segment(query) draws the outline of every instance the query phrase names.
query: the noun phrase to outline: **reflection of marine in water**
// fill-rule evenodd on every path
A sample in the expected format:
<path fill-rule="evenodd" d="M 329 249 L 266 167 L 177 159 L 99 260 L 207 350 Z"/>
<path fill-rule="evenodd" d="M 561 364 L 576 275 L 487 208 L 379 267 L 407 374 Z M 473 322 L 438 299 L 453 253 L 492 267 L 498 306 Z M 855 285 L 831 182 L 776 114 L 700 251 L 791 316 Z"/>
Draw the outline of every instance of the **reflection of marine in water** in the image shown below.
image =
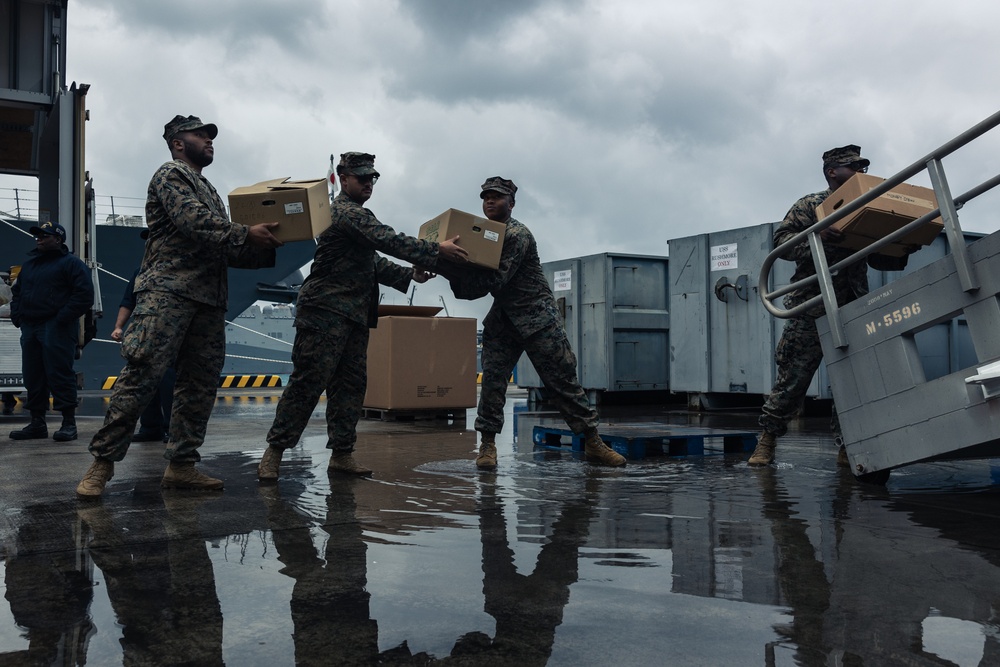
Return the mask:
<path fill-rule="evenodd" d="M 135 502 L 142 512 L 119 511 L 114 517 L 104 504 L 81 505 L 77 512 L 94 534 L 88 548 L 93 561 L 103 573 L 111 605 L 122 628 L 123 665 L 167 664 L 178 665 L 222 665 L 223 618 L 216 591 L 214 573 L 205 542 L 198 528 L 198 506 L 207 498 L 203 495 L 163 491 L 165 512 L 162 526 L 150 525 L 150 498 Z M 126 541 L 124 537 L 130 518 L 143 523 L 142 530 L 151 539 Z"/>
<path fill-rule="evenodd" d="M 496 619 L 496 635 L 492 639 L 481 632 L 470 632 L 459 639 L 452 651 L 454 661 L 467 664 L 545 665 L 551 654 L 557 627 L 561 624 L 571 585 L 577 581 L 579 551 L 588 537 L 590 523 L 594 517 L 593 501 L 597 493 L 595 478 L 588 479 L 586 492 L 562 505 L 546 542 L 541 548 L 534 571 L 528 575 L 518 574 L 514 561 L 514 552 L 509 545 L 502 501 L 497 497 L 495 475 L 483 479 L 478 505 L 483 557 L 485 611 Z"/>
<path fill-rule="evenodd" d="M 798 514 L 785 489 L 780 486 L 774 468 L 761 468 L 754 475 L 760 484 L 764 517 L 770 521 L 771 530 L 778 555 L 776 572 L 784 603 L 791 607 L 792 622 L 790 626 L 779 626 L 774 629 L 794 646 L 797 665 L 824 664 L 828 652 L 822 635 L 824 615 L 829 607 L 830 585 L 826 578 L 823 565 L 818 559 L 807 533 L 808 523 L 796 516 Z"/>
<path fill-rule="evenodd" d="M 322 557 L 315 546 L 310 529 L 313 520 L 279 497 L 278 486 L 261 486 L 260 492 L 267 508 L 267 519 L 279 559 L 285 566 L 280 573 L 295 579 L 290 606 L 294 629 L 295 665 L 358 665 L 375 663 L 379 653 L 377 621 L 370 619 L 369 602 L 371 597 L 367 590 L 367 546 L 363 539 L 362 527 L 356 516 L 355 484 L 364 482 L 355 478 L 330 475 L 331 492 L 327 499 L 327 515 L 322 527 L 329 534 Z"/>
<path fill-rule="evenodd" d="M 76 545 L 74 529 L 69 520 L 61 522 L 52 519 L 63 515 L 50 506 L 27 506 L 21 518 L 23 523 L 18 530 L 16 541 L 5 553 L 5 595 L 15 622 L 22 629 L 29 645 L 27 650 L 0 653 L 0 664 L 11 665 L 85 664 L 87 644 L 94 630 L 87 613 L 92 595 L 89 573 L 90 563 L 81 557 Z"/>

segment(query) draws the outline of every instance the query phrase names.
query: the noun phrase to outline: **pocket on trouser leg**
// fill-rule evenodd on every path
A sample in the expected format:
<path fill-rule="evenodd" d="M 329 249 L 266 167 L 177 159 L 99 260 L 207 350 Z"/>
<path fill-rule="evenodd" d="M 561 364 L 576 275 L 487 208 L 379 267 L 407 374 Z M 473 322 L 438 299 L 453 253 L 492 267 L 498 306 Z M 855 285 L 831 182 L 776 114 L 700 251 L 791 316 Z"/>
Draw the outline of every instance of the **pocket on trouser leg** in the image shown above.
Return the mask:
<path fill-rule="evenodd" d="M 162 333 L 156 325 L 157 317 L 150 315 L 134 316 L 124 337 L 121 350 L 122 357 L 130 363 L 138 365 L 148 365 L 154 357 L 166 353 L 163 348 Z"/>

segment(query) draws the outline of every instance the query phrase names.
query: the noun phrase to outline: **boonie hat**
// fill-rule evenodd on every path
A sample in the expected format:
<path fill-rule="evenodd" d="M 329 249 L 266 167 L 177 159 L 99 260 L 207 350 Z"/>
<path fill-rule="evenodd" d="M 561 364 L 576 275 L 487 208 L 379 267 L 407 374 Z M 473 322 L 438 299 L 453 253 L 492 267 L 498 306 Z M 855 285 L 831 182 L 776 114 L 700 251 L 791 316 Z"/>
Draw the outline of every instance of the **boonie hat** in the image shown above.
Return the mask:
<path fill-rule="evenodd" d="M 192 131 L 204 128 L 208 134 L 210 138 L 214 140 L 218 133 L 218 129 L 216 125 L 203 123 L 200 118 L 193 116 L 186 116 L 176 115 L 172 120 L 165 124 L 163 138 L 169 142 L 177 133 Z"/>
<path fill-rule="evenodd" d="M 831 166 L 841 166 L 857 162 L 863 167 L 868 167 L 870 164 L 870 160 L 861 157 L 861 150 L 860 146 L 854 145 L 849 145 L 832 149 L 825 152 L 822 157 L 824 167 Z"/>
<path fill-rule="evenodd" d="M 59 237 L 62 242 L 66 242 L 66 231 L 61 225 L 50 222 L 46 222 L 39 226 L 34 226 L 29 229 L 30 233 L 35 236 L 49 235 Z"/>
<path fill-rule="evenodd" d="M 374 168 L 375 155 L 361 152 L 346 152 L 341 155 L 338 165 L 340 173 L 346 173 L 358 176 L 369 175 L 375 176 L 376 178 L 380 176 L 379 172 Z"/>
<path fill-rule="evenodd" d="M 510 180 L 498 176 L 487 178 L 482 185 L 481 199 L 484 199 L 486 191 L 495 191 L 505 195 L 509 195 L 513 199 L 517 190 L 517 186 Z"/>

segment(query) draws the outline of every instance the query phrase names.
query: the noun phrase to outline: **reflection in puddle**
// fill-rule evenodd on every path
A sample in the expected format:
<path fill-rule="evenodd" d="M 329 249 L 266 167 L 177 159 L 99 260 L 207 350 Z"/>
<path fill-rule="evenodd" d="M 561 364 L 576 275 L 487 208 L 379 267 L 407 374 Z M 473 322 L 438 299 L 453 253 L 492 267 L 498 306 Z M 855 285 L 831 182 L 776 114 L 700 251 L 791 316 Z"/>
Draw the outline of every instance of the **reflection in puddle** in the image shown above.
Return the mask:
<path fill-rule="evenodd" d="M 475 436 L 460 428 L 392 424 L 359 434 L 359 455 L 377 471 L 373 480 L 327 474 L 325 436 L 311 435 L 285 456 L 278 485 L 258 485 L 254 471 L 261 449 L 225 450 L 206 455 L 205 466 L 227 479 L 224 493 L 162 492 L 157 479 L 123 472 L 115 490 L 98 503 L 78 503 L 73 498 L 4 496 L 3 562 L 6 606 L 0 611 L 0 658 L 14 664 L 393 664 L 730 664 L 1000 664 L 996 609 L 1000 607 L 1000 528 L 990 462 L 912 467 L 881 489 L 864 488 L 835 466 L 832 445 L 815 434 L 783 441 L 783 465 L 752 470 L 736 455 L 647 459 L 617 471 L 591 467 L 567 452 L 535 453 L 507 440 L 496 473 L 478 473 L 472 464 Z M 237 444 L 260 443 L 243 435 Z"/>

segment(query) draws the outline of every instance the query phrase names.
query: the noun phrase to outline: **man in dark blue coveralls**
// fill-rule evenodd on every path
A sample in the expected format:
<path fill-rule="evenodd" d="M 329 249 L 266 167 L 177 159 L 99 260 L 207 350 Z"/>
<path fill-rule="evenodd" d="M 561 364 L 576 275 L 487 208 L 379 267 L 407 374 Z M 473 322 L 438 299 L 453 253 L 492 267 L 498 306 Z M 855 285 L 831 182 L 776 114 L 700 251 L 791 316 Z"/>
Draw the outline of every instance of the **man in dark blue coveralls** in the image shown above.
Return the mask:
<path fill-rule="evenodd" d="M 55 441 L 71 441 L 77 438 L 75 411 L 77 404 L 77 385 L 73 367 L 79 335 L 79 320 L 93 305 L 94 291 L 90 272 L 82 261 L 70 253 L 65 243 L 66 231 L 61 225 L 50 222 L 29 229 L 36 239 L 36 246 L 22 266 L 17 280 L 12 287 L 11 322 L 21 330 L 22 368 L 27 396 L 26 406 L 31 416 L 30 424 L 9 434 L 13 440 L 43 439 L 49 437 L 45 417 L 51 392 L 54 410 L 62 413 L 62 426 L 52 435 Z"/>

